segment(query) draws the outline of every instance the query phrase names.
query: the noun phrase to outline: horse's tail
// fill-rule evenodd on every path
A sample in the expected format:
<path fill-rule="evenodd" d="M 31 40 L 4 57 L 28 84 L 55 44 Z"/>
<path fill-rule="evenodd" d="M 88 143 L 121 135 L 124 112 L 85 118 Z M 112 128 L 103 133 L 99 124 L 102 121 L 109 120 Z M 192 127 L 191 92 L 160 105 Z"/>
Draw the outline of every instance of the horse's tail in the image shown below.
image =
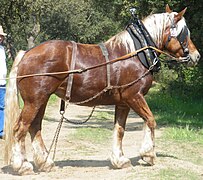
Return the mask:
<path fill-rule="evenodd" d="M 13 129 L 14 121 L 16 121 L 19 115 L 20 111 L 20 109 L 18 97 L 17 84 L 16 85 L 17 78 L 16 80 L 18 65 L 25 53 L 25 51 L 21 51 L 23 50 L 19 51 L 12 66 L 12 68 L 9 75 L 9 80 L 6 88 L 5 105 L 5 113 L 4 128 L 5 148 L 4 159 L 6 164 L 10 164 L 11 155 L 13 140 Z"/>

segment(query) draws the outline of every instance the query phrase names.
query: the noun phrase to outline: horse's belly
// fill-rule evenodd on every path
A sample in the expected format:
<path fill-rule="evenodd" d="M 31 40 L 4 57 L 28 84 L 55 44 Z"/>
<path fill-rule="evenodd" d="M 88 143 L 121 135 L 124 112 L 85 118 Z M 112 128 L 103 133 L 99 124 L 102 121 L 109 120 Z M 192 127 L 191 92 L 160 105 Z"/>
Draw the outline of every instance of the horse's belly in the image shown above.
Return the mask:
<path fill-rule="evenodd" d="M 91 106 L 100 105 L 114 105 L 120 103 L 120 99 L 121 100 L 119 91 L 116 89 L 106 91 L 105 89 L 100 91 L 95 91 L 95 92 L 91 94 L 89 93 L 86 94 L 85 92 L 78 94 L 75 92 L 73 92 L 73 96 L 72 94 L 70 102 L 75 103 L 81 105 Z"/>

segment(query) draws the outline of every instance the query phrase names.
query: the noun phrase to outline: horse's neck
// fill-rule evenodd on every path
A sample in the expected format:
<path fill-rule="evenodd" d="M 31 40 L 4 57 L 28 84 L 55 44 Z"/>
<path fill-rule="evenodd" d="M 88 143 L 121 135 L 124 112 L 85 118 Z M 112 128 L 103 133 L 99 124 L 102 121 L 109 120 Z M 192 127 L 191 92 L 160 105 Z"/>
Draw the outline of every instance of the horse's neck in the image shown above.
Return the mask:
<path fill-rule="evenodd" d="M 167 13 L 164 13 L 160 14 L 154 14 L 149 16 L 143 20 L 143 23 L 151 36 L 154 42 L 159 49 L 162 49 L 163 47 L 163 34 L 168 26 L 171 24 L 171 18 L 172 16 Z M 125 48 L 126 53 L 128 53 L 134 51 L 134 45 L 133 41 L 131 37 L 127 31 L 124 31 L 114 36 L 108 40 L 105 44 L 112 49 L 119 48 L 121 48 L 120 49 L 125 47 L 126 49 Z"/>
<path fill-rule="evenodd" d="M 113 50 L 116 49 L 119 51 L 121 51 L 126 54 L 131 52 L 134 51 L 135 51 L 135 49 L 133 41 L 129 33 L 125 30 L 126 31 L 123 31 L 116 35 L 112 37 L 107 41 L 105 43 L 109 48 Z"/>
<path fill-rule="evenodd" d="M 160 14 L 154 14 L 147 17 L 143 20 L 143 23 L 151 36 L 154 42 L 159 49 L 162 49 L 163 47 L 163 38 L 164 32 L 165 32 L 167 27 L 170 25 L 171 21 L 170 17 L 168 13 L 164 13 Z"/>

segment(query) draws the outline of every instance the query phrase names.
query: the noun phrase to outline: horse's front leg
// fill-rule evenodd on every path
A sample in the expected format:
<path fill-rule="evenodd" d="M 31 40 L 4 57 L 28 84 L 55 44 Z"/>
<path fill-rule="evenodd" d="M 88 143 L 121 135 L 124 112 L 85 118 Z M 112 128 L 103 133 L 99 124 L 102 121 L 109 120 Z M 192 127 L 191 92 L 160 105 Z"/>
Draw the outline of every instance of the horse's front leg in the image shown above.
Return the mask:
<path fill-rule="evenodd" d="M 154 164 L 154 160 L 156 156 L 154 148 L 155 144 L 155 140 L 154 138 L 155 134 L 155 129 L 156 123 L 154 117 L 145 100 L 143 95 L 139 93 L 138 93 L 133 97 L 128 99 L 127 102 L 130 107 L 141 117 L 145 120 L 144 129 L 144 139 L 140 150 L 140 154 L 143 160 L 152 165 Z"/>
<path fill-rule="evenodd" d="M 124 135 L 125 128 L 126 122 L 127 117 L 130 109 L 128 106 L 116 106 L 115 111 L 115 119 L 114 123 L 115 127 L 114 126 L 113 141 L 113 145 L 111 157 L 111 161 L 112 165 L 116 168 L 122 168 L 127 167 L 131 165 L 131 163 L 129 159 L 124 157 L 124 154 L 122 148 L 122 142 Z"/>

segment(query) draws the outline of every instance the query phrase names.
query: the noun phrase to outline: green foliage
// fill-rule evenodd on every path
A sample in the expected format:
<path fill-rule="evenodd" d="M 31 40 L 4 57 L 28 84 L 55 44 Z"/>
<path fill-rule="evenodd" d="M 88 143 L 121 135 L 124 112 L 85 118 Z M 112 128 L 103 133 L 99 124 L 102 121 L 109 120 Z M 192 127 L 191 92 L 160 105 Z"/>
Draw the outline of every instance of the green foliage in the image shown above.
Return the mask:
<path fill-rule="evenodd" d="M 203 7 L 202 1 L 198 0 L 187 1 L 183 1 L 181 0 L 179 4 L 179 0 L 176 4 L 177 9 L 183 9 L 184 7 L 188 7 L 185 16 L 187 23 L 188 26 L 191 32 L 191 37 L 196 46 L 199 50 L 201 55 L 203 52 L 202 46 L 203 42 L 203 37 L 201 32 L 203 28 L 203 20 L 201 17 L 201 10 Z M 202 60 L 201 58 L 200 62 L 196 68 L 192 69 L 183 69 L 183 71 L 178 71 L 180 77 L 182 74 L 182 79 L 180 79 L 173 84 L 172 82 L 173 87 L 179 84 L 179 88 L 178 89 L 182 90 L 183 92 L 187 91 L 187 95 L 190 96 L 196 96 L 196 98 L 202 98 L 203 86 L 203 80 L 202 82 L 203 76 L 203 65 Z"/>
<path fill-rule="evenodd" d="M 49 99 L 48 104 L 48 105 L 52 105 L 57 104 L 55 103 L 60 100 L 59 99 L 55 94 L 52 94 Z"/>
<path fill-rule="evenodd" d="M 106 36 L 108 37 L 109 34 L 112 34 L 112 30 L 117 29 L 117 23 L 113 23 L 111 19 L 106 16 L 99 11 L 93 6 L 91 1 L 82 1 L 78 0 L 72 1 L 68 1 L 60 0 L 55 7 L 56 10 L 49 13 L 50 18 L 42 17 L 42 23 L 41 28 L 44 33 L 43 40 L 50 39 L 61 39 L 74 40 L 78 42 L 89 43 L 99 42 Z"/>
<path fill-rule="evenodd" d="M 10 57 L 8 60 L 7 58 L 7 67 L 9 73 L 12 67 L 13 61 Z"/>
<path fill-rule="evenodd" d="M 156 81 L 160 83 L 163 89 L 161 90 L 165 89 L 169 94 L 176 94 L 181 95 L 182 98 L 186 99 L 190 98 L 197 99 L 202 99 L 203 85 L 203 80 L 202 82 L 203 76 L 203 67 L 199 66 L 191 68 L 188 68 L 183 65 L 178 65 L 176 64 L 169 68 L 168 65 L 162 64 L 161 71 L 157 74 L 155 76 Z"/>
<path fill-rule="evenodd" d="M 2 12 L 0 16 L 0 21 L 3 26 L 5 30 L 9 35 L 6 42 L 9 42 L 15 50 L 23 49 L 27 49 L 28 39 L 33 35 L 35 45 L 44 41 L 52 39 L 57 39 L 74 40 L 78 42 L 87 43 L 95 43 L 100 42 L 105 40 L 117 32 L 121 26 L 119 21 L 115 21 L 115 16 L 116 6 L 112 11 L 113 2 L 109 2 L 98 6 L 99 2 L 92 0 L 87 1 L 85 0 L 73 0 L 69 1 L 63 0 L 39 0 L 35 1 L 27 0 L 22 1 L 22 0 L 13 1 L 7 0 L 3 0 L 2 8 Z M 109 13 L 105 12 L 109 11 Z"/>
<path fill-rule="evenodd" d="M 158 85 L 153 88 L 152 88 L 150 92 L 146 97 L 149 105 L 156 118 L 158 125 L 177 126 L 181 127 L 185 127 L 188 125 L 190 128 L 201 129 L 203 128 L 203 97 L 199 97 L 199 99 L 195 99 L 191 96 L 186 98 L 186 96 L 181 94 L 177 89 L 173 91 L 174 92 L 170 94 L 167 89 L 163 89 L 165 88 L 159 85 Z"/>
<path fill-rule="evenodd" d="M 173 81 L 169 81 L 168 84 L 168 92 L 173 93 L 175 93 L 177 90 L 179 95 L 180 93 L 182 97 L 186 99 L 191 98 L 193 98 L 193 100 L 198 99 L 196 100 L 201 99 L 203 98 L 202 94 L 203 90 L 203 80 L 202 82 L 203 76 L 203 71 L 200 71 L 198 67 L 192 69 L 188 69 L 184 68 L 180 70 L 182 71 L 178 73 L 179 77 Z"/>
<path fill-rule="evenodd" d="M 199 144 L 202 144 L 203 146 L 203 130 L 196 130 L 189 127 L 189 125 L 188 125 L 185 127 L 178 128 L 178 127 L 167 128 L 164 133 L 164 138 L 168 140 L 172 140 L 184 142 L 189 142 L 187 143 L 191 142 Z"/>

